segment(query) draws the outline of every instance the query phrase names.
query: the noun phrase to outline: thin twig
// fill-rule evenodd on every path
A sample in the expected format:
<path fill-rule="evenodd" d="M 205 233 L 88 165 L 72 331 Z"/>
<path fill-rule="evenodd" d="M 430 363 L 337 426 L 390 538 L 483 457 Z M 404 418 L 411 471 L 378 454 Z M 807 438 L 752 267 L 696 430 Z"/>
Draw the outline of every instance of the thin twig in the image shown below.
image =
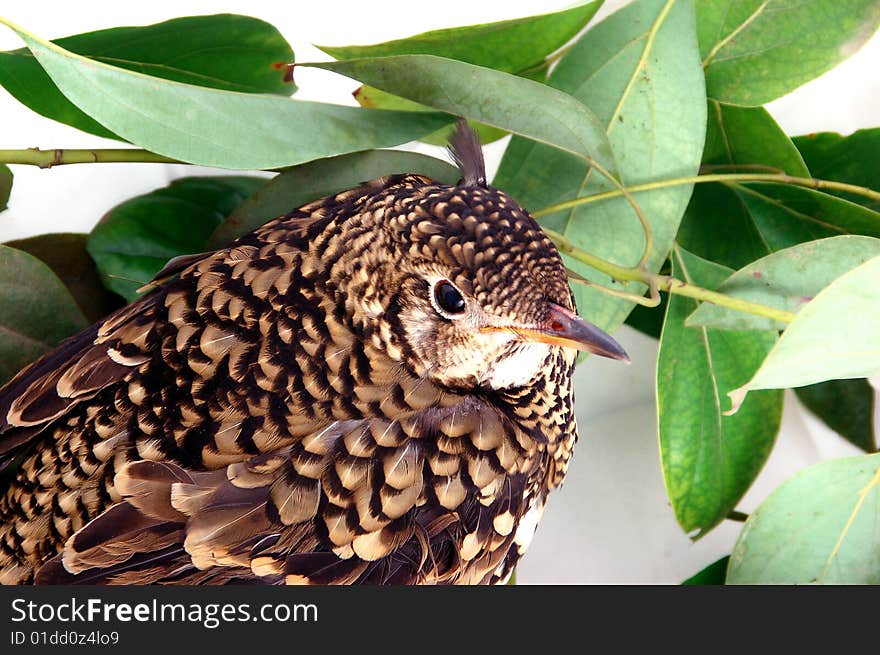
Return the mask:
<path fill-rule="evenodd" d="M 56 166 L 69 164 L 96 163 L 141 162 L 150 163 L 185 163 L 146 150 L 133 148 L 123 149 L 56 149 L 44 150 L 37 148 L 14 150 L 0 150 L 0 163 L 32 165 L 46 169 Z"/>
<path fill-rule="evenodd" d="M 795 314 L 787 311 L 737 298 L 706 289 L 686 282 L 672 276 L 653 273 L 644 267 L 624 267 L 598 257 L 575 246 L 563 234 L 544 228 L 545 232 L 557 246 L 561 252 L 609 276 L 614 280 L 638 282 L 646 285 L 651 291 L 651 296 L 655 298 L 655 291 L 663 291 L 673 294 L 680 295 L 747 313 L 762 316 L 788 324 L 794 320 Z M 601 291 L 606 291 L 607 287 L 597 286 Z M 612 290 L 611 295 L 618 295 L 617 290 Z"/>
<path fill-rule="evenodd" d="M 821 179 L 796 177 L 783 174 L 757 174 L 743 173 L 741 174 L 713 174 L 669 179 L 634 185 L 627 187 L 626 191 L 631 194 L 684 185 L 714 182 L 728 183 L 749 182 L 772 182 L 804 187 L 819 190 L 832 190 L 850 193 L 861 196 L 876 202 L 880 202 L 880 192 L 861 186 Z M 537 219 L 559 211 L 627 195 L 620 188 L 578 198 L 548 206 L 530 213 Z"/>

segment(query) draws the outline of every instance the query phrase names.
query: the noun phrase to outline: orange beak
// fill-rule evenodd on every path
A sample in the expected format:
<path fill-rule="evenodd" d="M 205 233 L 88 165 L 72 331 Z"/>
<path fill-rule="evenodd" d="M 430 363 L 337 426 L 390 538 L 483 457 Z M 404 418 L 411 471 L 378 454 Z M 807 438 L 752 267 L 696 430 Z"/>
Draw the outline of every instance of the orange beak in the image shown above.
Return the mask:
<path fill-rule="evenodd" d="M 551 302 L 547 320 L 537 326 L 505 326 L 501 327 L 489 326 L 483 328 L 484 331 L 502 331 L 513 332 L 523 341 L 543 343 L 573 348 L 629 363 L 629 357 L 619 343 L 606 333 L 569 310 Z"/>

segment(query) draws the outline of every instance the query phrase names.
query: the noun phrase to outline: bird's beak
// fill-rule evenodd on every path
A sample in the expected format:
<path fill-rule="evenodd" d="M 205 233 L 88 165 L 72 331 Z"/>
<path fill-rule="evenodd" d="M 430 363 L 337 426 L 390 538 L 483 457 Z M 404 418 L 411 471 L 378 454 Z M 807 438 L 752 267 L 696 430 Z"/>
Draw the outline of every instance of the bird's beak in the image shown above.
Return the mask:
<path fill-rule="evenodd" d="M 571 311 L 554 303 L 550 303 L 547 321 L 537 326 L 488 327 L 483 329 L 490 331 L 507 331 L 515 333 L 521 340 L 569 347 L 629 363 L 629 357 L 619 343 L 606 333 Z"/>

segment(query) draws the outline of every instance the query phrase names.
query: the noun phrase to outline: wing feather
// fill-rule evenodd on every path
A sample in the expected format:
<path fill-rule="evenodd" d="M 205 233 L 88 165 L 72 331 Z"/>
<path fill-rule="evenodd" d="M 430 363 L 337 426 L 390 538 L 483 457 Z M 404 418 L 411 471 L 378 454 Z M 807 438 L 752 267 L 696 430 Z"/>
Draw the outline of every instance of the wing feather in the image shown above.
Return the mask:
<path fill-rule="evenodd" d="M 0 389 L 0 469 L 13 457 L 16 451 L 29 442 L 75 405 L 122 381 L 139 365 L 153 356 L 147 345 L 147 335 L 154 321 L 160 294 L 152 294 L 131 305 L 124 307 L 106 319 L 67 339 L 54 349 L 20 372 Z"/>
<path fill-rule="evenodd" d="M 142 583 L 219 584 L 246 580 L 274 584 L 413 584 L 429 578 L 434 582 L 479 581 L 498 569 L 513 541 L 510 520 L 524 496 L 524 475 L 501 476 L 479 489 L 475 486 L 452 507 L 452 494 L 442 495 L 445 506 L 433 496 L 468 479 L 449 474 L 452 469 L 465 470 L 465 462 L 451 467 L 446 454 L 424 452 L 424 435 L 434 435 L 437 444 L 471 459 L 477 455 L 475 443 L 485 447 L 502 443 L 485 435 L 486 425 L 502 426 L 503 420 L 483 420 L 479 402 L 471 399 L 456 407 L 431 409 L 392 425 L 380 419 L 335 421 L 289 445 L 213 471 L 196 471 L 168 462 L 139 461 L 128 463 L 115 474 L 114 485 L 124 498 L 67 539 L 61 558 L 49 561 L 37 574 L 37 582 Z M 408 439 L 399 425 L 421 424 L 416 437 Z M 401 476 L 403 461 L 420 476 Z M 472 445 L 446 443 L 460 438 Z M 377 435 L 384 446 L 372 441 Z"/>

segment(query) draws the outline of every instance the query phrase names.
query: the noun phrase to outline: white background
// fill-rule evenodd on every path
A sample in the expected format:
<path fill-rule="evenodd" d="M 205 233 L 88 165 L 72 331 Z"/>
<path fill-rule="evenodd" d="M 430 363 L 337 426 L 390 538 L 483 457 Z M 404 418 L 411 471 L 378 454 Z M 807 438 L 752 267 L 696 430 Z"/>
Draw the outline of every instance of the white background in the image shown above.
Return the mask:
<path fill-rule="evenodd" d="M 519 569 L 519 583 L 676 583 L 731 550 L 741 524 L 726 522 L 695 544 L 677 526 L 665 495 L 658 457 L 654 392 L 655 342 L 625 327 L 616 334 L 633 359 L 631 366 L 593 358 L 577 372 L 578 419 L 581 437 L 566 485 L 555 493 L 531 549 Z M 309 44 L 340 45 L 377 42 L 438 28 L 511 18 L 565 8 L 567 0 L 513 0 L 476 2 L 472 0 L 343 2 L 339 0 L 280 2 L 255 0 L 245 3 L 226 0 L 160 0 L 132 3 L 96 1 L 60 2 L 8 0 L 0 6 L 1 14 L 43 37 L 52 38 L 108 27 L 147 24 L 178 16 L 227 12 L 250 14 L 274 24 L 292 44 L 299 62 L 329 59 Z M 181 175 L 217 173 L 209 169 L 151 164 L 101 164 L 58 167 L 48 171 L 17 165 L 10 209 L 0 215 L 0 242 L 50 231 L 88 231 L 101 215 L 120 201 L 161 186 Z M 788 134 L 834 130 L 846 134 L 860 128 L 880 126 L 880 37 L 876 36 L 858 53 L 836 69 L 767 107 Z M 768 464 L 739 508 L 749 512 L 779 483 L 804 466 L 826 458 L 857 454 L 856 450 L 799 407 L 793 394 L 788 393 L 781 434 Z M 119 147 L 116 142 L 102 140 L 34 115 L 0 89 L 0 149 L 34 147 L 48 148 Z M 324 72 L 300 67 L 297 71 L 298 97 L 351 105 L 355 82 Z M 486 148 L 490 174 L 498 164 L 505 141 Z M 0 50 L 22 46 L 15 35 L 0 27 Z M 626 2 L 607 0 L 595 22 Z M 441 150 L 419 145 L 414 148 L 441 156 Z"/>

